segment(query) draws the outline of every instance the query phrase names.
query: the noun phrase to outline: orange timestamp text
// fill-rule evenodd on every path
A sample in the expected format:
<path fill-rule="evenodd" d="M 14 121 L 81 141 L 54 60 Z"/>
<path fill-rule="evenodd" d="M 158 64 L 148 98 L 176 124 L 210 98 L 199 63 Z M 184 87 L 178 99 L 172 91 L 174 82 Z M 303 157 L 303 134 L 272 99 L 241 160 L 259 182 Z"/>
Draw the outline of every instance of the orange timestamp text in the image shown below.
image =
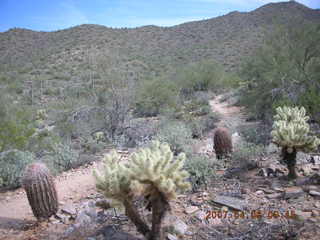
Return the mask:
<path fill-rule="evenodd" d="M 281 218 L 292 219 L 296 218 L 296 215 L 294 210 L 279 211 L 280 210 L 261 210 L 241 211 L 230 211 L 214 210 L 210 210 L 206 212 L 205 220 L 214 219 L 260 219 L 264 218 L 271 219 L 276 219 Z"/>

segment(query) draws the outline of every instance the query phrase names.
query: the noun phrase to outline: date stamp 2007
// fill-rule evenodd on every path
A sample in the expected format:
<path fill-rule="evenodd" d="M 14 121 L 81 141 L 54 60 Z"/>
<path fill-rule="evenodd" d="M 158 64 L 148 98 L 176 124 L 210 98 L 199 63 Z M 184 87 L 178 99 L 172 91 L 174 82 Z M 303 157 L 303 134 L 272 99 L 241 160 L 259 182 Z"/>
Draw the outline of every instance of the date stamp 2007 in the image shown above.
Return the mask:
<path fill-rule="evenodd" d="M 222 219 L 259 219 L 263 218 L 272 219 L 284 218 L 288 219 L 292 219 L 296 218 L 296 215 L 294 210 L 279 211 L 277 210 L 266 210 L 268 211 L 262 210 L 241 211 L 228 211 L 214 210 L 210 210 L 206 212 L 205 220 L 213 219 L 217 219 L 215 218 Z"/>

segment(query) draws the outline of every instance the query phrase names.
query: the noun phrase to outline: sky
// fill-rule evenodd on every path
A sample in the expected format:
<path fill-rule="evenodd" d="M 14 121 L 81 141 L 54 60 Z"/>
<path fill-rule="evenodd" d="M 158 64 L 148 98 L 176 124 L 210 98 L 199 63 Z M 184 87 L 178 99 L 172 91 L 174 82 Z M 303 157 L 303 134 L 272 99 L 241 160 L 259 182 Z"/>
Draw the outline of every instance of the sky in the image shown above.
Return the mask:
<path fill-rule="evenodd" d="M 63 29 L 82 24 L 98 24 L 110 27 L 137 27 L 146 25 L 171 26 L 186 22 L 211 18 L 223 15 L 233 11 L 250 11 L 270 2 L 280 2 L 271 0 L 0 0 L 0 32 L 4 32 L 13 27 L 24 28 L 40 31 L 53 31 Z M 299 2 L 311 8 L 320 8 L 320 0 L 296 0 Z"/>

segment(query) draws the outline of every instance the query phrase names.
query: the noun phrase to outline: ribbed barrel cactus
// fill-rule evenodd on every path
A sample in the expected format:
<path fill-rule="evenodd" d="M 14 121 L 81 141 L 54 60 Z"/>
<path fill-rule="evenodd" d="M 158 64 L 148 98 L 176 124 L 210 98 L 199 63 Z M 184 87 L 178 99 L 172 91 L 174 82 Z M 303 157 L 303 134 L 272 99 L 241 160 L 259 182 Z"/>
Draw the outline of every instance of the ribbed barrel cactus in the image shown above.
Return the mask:
<path fill-rule="evenodd" d="M 303 107 L 300 108 L 296 107 L 278 107 L 276 110 L 277 114 L 274 116 L 274 120 L 273 129 L 271 133 L 273 142 L 282 148 L 282 155 L 283 161 L 287 164 L 289 172 L 288 177 L 292 179 L 296 178 L 297 176 L 295 169 L 296 161 L 296 155 L 298 151 L 304 152 L 308 152 L 316 150 L 320 143 L 320 139 L 318 137 L 310 135 L 310 128 L 307 122 L 309 118 L 306 114 L 305 108 Z"/>
<path fill-rule="evenodd" d="M 232 138 L 230 133 L 228 129 L 223 127 L 219 127 L 215 130 L 214 141 L 214 147 L 217 158 L 220 159 L 226 156 L 229 156 L 232 152 Z"/>
<path fill-rule="evenodd" d="M 27 194 L 28 200 L 33 212 L 34 216 L 40 221 L 44 220 L 49 218 L 57 212 L 58 208 L 58 200 L 57 193 L 55 185 L 53 178 L 45 164 L 41 163 L 34 163 L 27 166 L 23 175 L 22 180 L 22 185 L 25 190 Z"/>
<path fill-rule="evenodd" d="M 120 162 L 120 157 L 115 151 L 105 157 L 104 174 L 94 173 L 97 181 L 96 186 L 106 197 L 114 200 L 114 204 L 122 204 L 125 208 L 126 214 L 136 226 L 138 231 L 142 234 L 149 240 L 162 240 L 164 237 L 161 229 L 161 225 L 164 215 L 170 208 L 169 201 L 175 198 L 178 191 L 190 188 L 190 184 L 186 180 L 188 173 L 182 169 L 185 161 L 185 154 L 181 153 L 176 158 L 167 144 L 157 142 L 153 142 L 151 147 L 142 149 L 132 155 L 127 163 Z M 141 217 L 133 202 L 134 197 L 148 196 L 148 200 L 152 209 L 152 228 L 150 229 L 147 223 Z"/>

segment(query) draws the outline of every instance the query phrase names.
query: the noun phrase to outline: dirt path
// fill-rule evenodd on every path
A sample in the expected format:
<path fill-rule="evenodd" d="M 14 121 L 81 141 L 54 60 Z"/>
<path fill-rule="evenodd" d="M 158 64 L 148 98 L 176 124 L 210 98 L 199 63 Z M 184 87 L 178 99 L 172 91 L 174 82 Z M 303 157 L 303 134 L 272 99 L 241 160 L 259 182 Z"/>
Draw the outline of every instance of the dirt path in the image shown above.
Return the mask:
<path fill-rule="evenodd" d="M 95 186 L 95 181 L 91 171 L 101 163 L 98 161 L 90 165 L 66 172 L 55 178 L 59 197 L 60 208 L 65 204 L 74 203 L 91 195 L 96 193 Z M 25 193 L 23 189 L 21 188 L 16 190 L 3 193 L 0 193 L 0 239 L 8 231 L 12 229 L 17 230 L 21 229 L 26 223 L 35 221 Z M 241 111 L 242 109 L 238 107 L 232 106 L 227 102 L 220 102 L 224 95 L 220 95 L 210 101 L 210 104 L 213 112 L 217 112 L 220 116 L 221 120 L 218 124 L 218 126 L 226 126 L 232 129 L 240 124 L 244 122 L 245 117 Z M 213 134 L 213 131 L 209 133 L 206 139 L 203 139 L 200 144 L 203 146 L 209 144 L 210 151 L 212 151 L 212 137 L 209 136 Z"/>
<path fill-rule="evenodd" d="M 224 95 L 218 95 L 218 96 L 211 100 L 209 103 L 213 112 L 218 113 L 220 117 L 220 122 L 217 123 L 217 126 L 221 126 L 228 127 L 233 132 L 235 131 L 236 127 L 245 123 L 246 115 L 245 116 L 243 107 L 234 106 L 232 105 L 227 101 L 221 101 L 224 97 Z"/>

